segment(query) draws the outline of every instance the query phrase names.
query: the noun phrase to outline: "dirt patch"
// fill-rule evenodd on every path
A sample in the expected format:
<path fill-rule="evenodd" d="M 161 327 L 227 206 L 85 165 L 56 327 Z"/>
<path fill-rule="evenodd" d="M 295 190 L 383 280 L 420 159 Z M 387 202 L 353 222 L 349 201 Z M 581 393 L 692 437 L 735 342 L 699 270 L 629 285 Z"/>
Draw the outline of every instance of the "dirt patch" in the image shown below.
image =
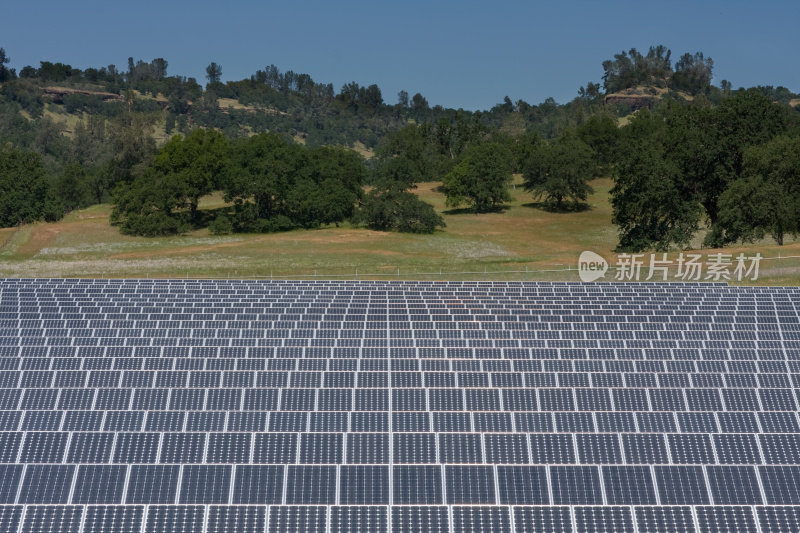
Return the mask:
<path fill-rule="evenodd" d="M 54 241 L 59 234 L 63 231 L 64 227 L 61 225 L 39 224 L 32 227 L 28 240 L 18 248 L 17 252 L 22 255 L 34 255 L 42 249 Z"/>

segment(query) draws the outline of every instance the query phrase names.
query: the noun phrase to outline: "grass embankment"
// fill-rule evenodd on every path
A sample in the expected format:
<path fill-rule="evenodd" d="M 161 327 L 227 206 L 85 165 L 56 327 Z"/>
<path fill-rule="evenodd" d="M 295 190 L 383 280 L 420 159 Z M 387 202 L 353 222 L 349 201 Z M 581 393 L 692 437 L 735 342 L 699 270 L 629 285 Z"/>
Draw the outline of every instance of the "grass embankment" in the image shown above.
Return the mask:
<path fill-rule="evenodd" d="M 295 276 L 353 278 L 357 270 L 359 279 L 381 273 L 380 279 L 578 280 L 576 272 L 532 272 L 576 268 L 580 251 L 592 250 L 615 262 L 616 229 L 611 223 L 610 180 L 600 179 L 591 182 L 596 191 L 589 199 L 590 209 L 578 212 L 555 213 L 544 210 L 517 184 L 508 207 L 497 213 L 479 214 L 445 208 L 443 195 L 435 190 L 438 183 L 421 184 L 416 192 L 443 213 L 448 228 L 429 236 L 376 232 L 346 225 L 315 230 L 299 230 L 275 234 L 213 236 L 205 229 L 174 237 L 149 239 L 122 235 L 107 223 L 111 206 L 101 205 L 71 213 L 64 220 L 53 224 L 41 223 L 0 231 L 0 277 L 234 277 L 239 278 Z M 762 284 L 800 284 L 800 260 L 762 263 Z M 751 246 L 724 249 L 725 253 L 745 252 L 747 256 L 759 252 L 765 257 L 800 255 L 800 243 L 791 242 L 781 248 L 767 241 Z M 224 205 L 219 195 L 204 198 L 200 208 L 213 209 Z M 702 249 L 704 256 L 715 251 Z M 515 270 L 521 273 L 500 273 Z"/>

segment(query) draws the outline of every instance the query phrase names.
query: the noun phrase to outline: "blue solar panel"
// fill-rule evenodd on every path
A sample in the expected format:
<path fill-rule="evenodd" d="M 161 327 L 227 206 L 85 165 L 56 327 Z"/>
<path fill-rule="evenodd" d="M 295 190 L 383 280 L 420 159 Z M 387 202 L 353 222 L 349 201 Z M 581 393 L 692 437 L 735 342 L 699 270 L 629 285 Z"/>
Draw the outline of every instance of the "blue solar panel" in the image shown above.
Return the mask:
<path fill-rule="evenodd" d="M 60 520 L 53 528 L 88 531 L 273 531 L 406 530 L 627 531 L 796 531 L 800 445 L 795 388 L 800 386 L 800 328 L 797 324 L 798 289 L 714 285 L 421 282 L 291 282 L 124 280 L 1 280 L 0 285 L 0 467 L 0 522 L 10 530 L 41 530 L 47 520 Z"/>

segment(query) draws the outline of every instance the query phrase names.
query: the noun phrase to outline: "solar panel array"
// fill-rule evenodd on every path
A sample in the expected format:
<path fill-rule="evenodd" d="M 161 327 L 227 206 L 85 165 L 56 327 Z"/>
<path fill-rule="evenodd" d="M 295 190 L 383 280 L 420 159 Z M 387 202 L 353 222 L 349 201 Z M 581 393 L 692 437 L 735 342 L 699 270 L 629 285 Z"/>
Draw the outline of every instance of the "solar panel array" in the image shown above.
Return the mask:
<path fill-rule="evenodd" d="M 159 532 L 400 531 L 800 531 L 800 426 L 797 391 L 800 381 L 800 333 L 798 288 L 735 287 L 719 284 L 591 284 L 471 282 L 309 282 L 0 279 L 0 531 Z"/>

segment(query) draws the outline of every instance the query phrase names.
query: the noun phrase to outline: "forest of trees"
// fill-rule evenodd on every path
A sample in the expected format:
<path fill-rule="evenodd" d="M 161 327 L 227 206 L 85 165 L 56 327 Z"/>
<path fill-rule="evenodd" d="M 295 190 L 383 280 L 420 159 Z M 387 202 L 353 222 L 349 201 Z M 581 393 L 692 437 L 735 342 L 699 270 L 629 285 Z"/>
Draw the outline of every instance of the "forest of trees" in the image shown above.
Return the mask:
<path fill-rule="evenodd" d="M 222 64 L 209 63 L 204 86 L 194 79 L 168 74 L 168 62 L 161 57 L 148 62 L 129 58 L 126 71 L 112 66 L 82 69 L 43 60 L 38 67 L 11 68 L 9 55 L 0 47 L 0 226 L 11 226 L 39 220 L 57 220 L 66 212 L 98 203 L 113 202 L 111 221 L 125 233 L 148 236 L 174 234 L 206 226 L 212 233 L 280 231 L 348 222 L 383 231 L 431 232 L 445 227 L 443 218 L 412 192 L 419 182 L 439 181 L 448 206 L 480 212 L 495 211 L 508 201 L 513 173 L 521 174 L 525 190 L 556 216 L 562 211 L 586 209 L 591 179 L 602 175 L 615 180 L 611 195 L 614 222 L 619 230 L 619 251 L 683 249 L 702 231 L 707 247 L 772 237 L 781 245 L 786 236 L 800 233 L 800 112 L 789 104 L 798 96 L 782 86 L 734 90 L 728 80 L 712 86 L 713 61 L 700 52 L 684 54 L 672 65 L 672 51 L 659 44 L 643 54 L 631 48 L 602 63 L 602 84 L 589 82 L 571 102 L 561 105 L 549 98 L 537 106 L 508 98 L 490 110 L 474 112 L 431 106 L 423 95 L 400 91 L 396 103 L 387 103 L 378 85 L 345 84 L 337 93 L 331 85 L 271 65 L 243 80 L 222 82 Z M 660 97 L 635 113 L 623 103 L 606 102 L 606 94 L 645 87 L 660 89 Z M 199 199 L 215 191 L 223 196 L 228 206 L 210 212 L 199 209 Z M 367 160 L 350 148 L 359 142 L 375 155 Z"/>

